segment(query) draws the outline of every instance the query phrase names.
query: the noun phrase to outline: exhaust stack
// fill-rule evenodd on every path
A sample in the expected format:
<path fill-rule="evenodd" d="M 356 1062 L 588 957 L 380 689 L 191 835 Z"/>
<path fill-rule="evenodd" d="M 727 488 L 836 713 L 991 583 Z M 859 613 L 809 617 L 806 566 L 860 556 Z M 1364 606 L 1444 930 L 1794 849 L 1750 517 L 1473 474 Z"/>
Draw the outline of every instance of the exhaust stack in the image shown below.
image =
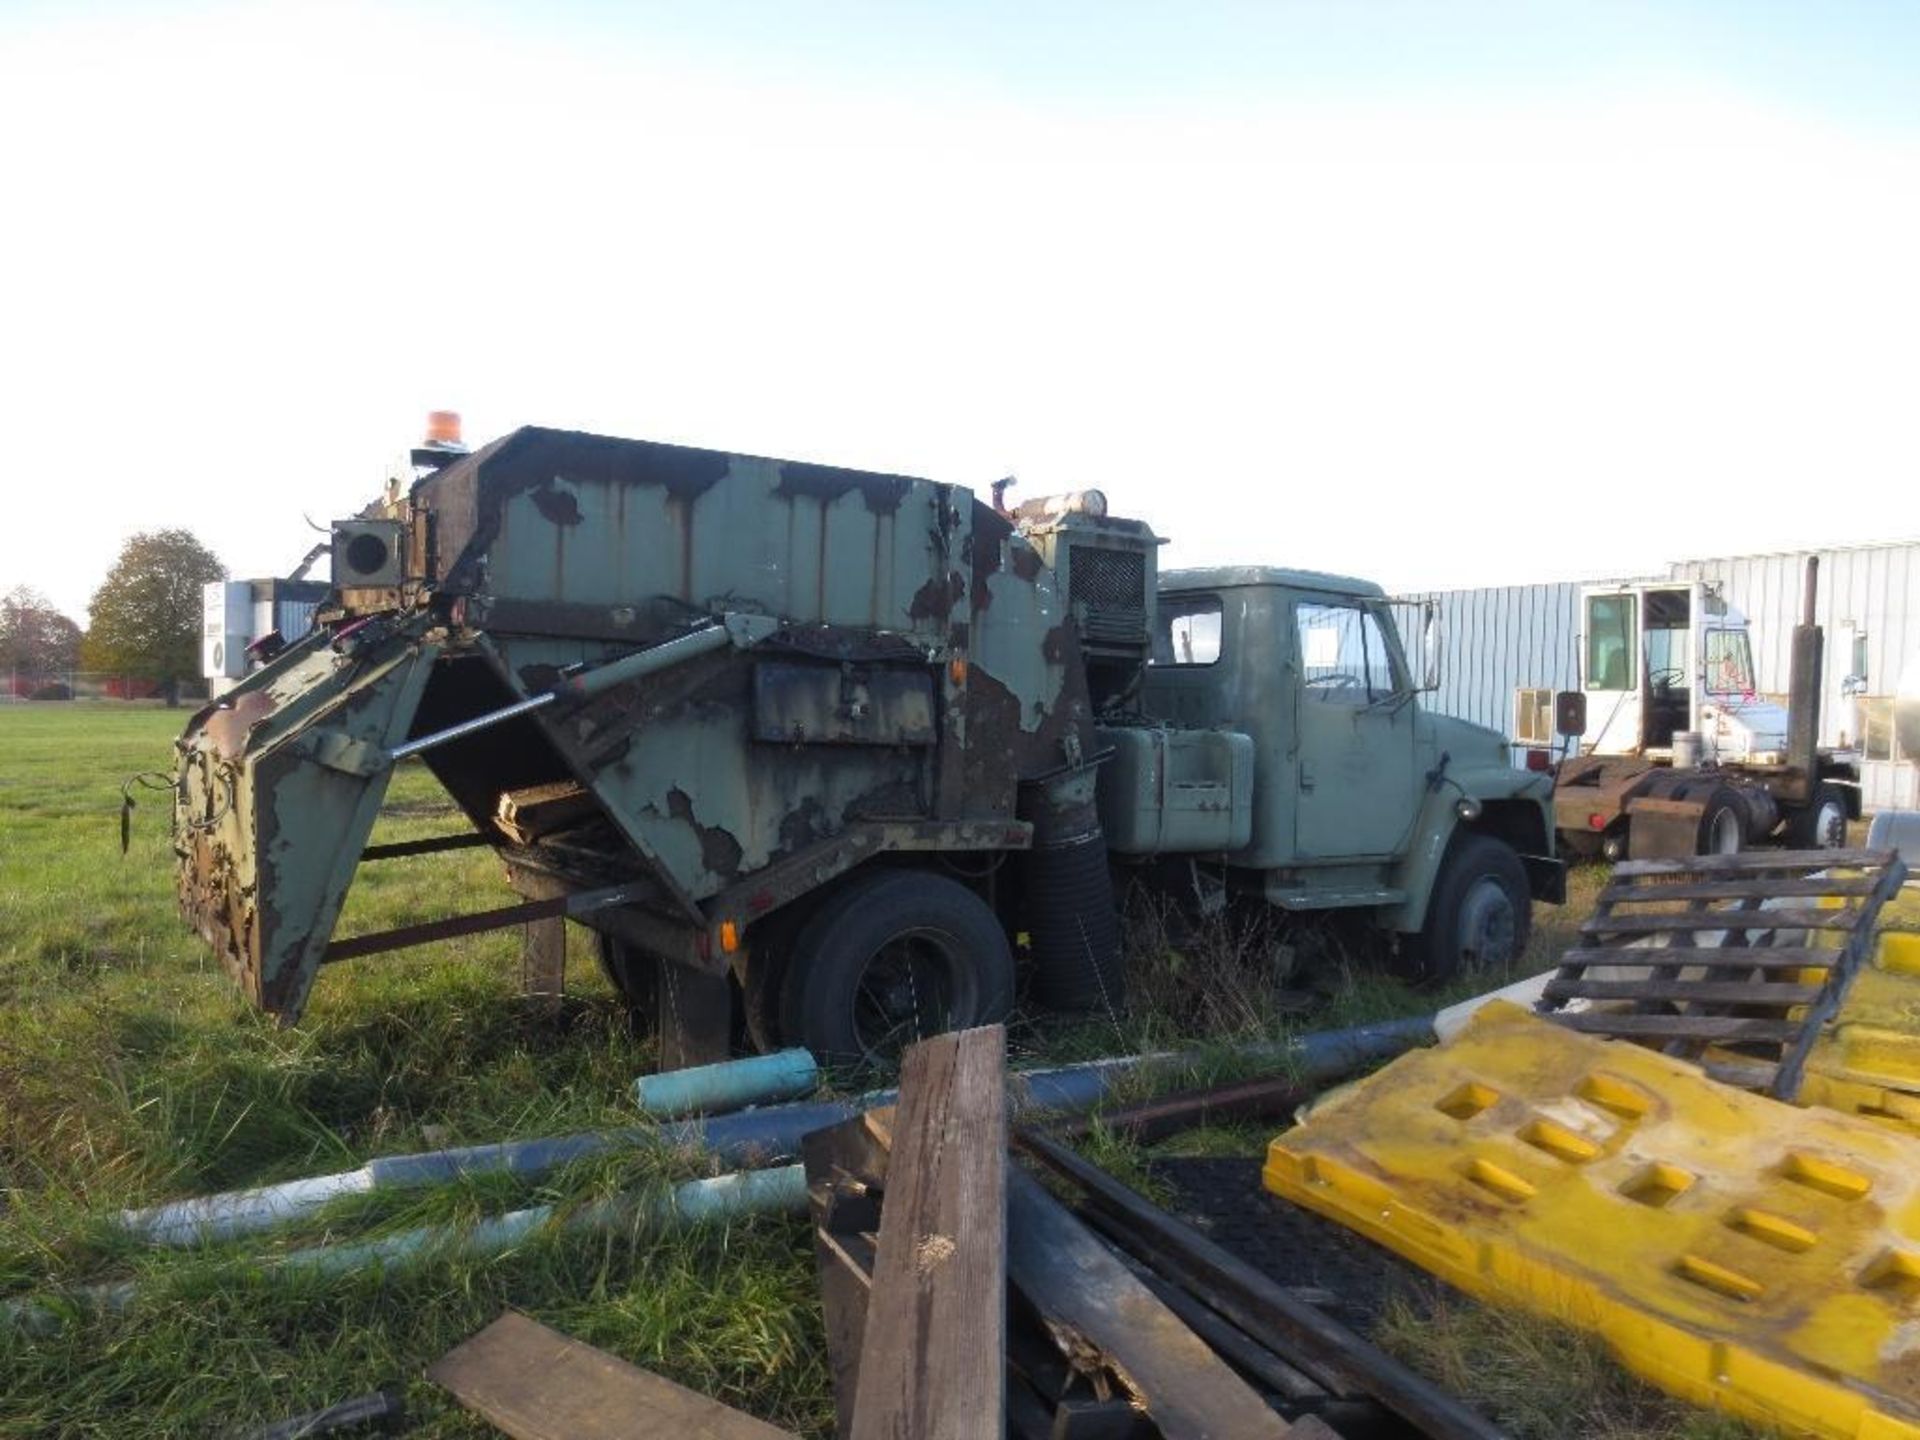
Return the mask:
<path fill-rule="evenodd" d="M 1793 631 L 1788 702 L 1787 760 L 1802 799 L 1811 795 L 1817 769 L 1821 692 L 1823 681 L 1823 631 L 1816 619 L 1819 558 L 1810 556 L 1806 565 L 1802 621 Z"/>

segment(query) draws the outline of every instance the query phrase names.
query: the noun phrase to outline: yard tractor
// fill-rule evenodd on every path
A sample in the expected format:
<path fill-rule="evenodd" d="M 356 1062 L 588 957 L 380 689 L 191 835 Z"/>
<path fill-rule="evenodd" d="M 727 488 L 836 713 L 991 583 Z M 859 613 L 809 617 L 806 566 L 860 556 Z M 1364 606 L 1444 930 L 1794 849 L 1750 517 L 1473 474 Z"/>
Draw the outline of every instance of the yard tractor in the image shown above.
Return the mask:
<path fill-rule="evenodd" d="M 1568 752 L 1554 764 L 1543 722 L 1549 691 L 1521 690 L 1516 729 L 1540 738 L 1529 764 L 1555 772 L 1554 807 L 1562 845 L 1569 854 L 1618 858 L 1730 853 L 1773 841 L 1797 849 L 1839 848 L 1845 844 L 1847 823 L 1861 815 L 1859 756 L 1817 745 L 1824 634 L 1814 620 L 1819 561 L 1807 561 L 1804 620 L 1794 631 L 1789 692 L 1784 705 L 1757 693 L 1748 622 L 1711 584 L 1645 580 L 1583 589 L 1582 688 L 1552 697 L 1554 724 Z"/>
<path fill-rule="evenodd" d="M 1531 900 L 1561 898 L 1547 778 L 1513 768 L 1497 733 L 1429 713 L 1380 588 L 1358 580 L 1265 566 L 1158 573 L 1159 537 L 1088 490 L 1003 509 L 959 487 L 904 476 L 528 427 L 469 454 L 413 451 L 414 471 L 332 532 L 332 590 L 316 626 L 194 717 L 179 741 L 174 829 L 181 909 L 255 1003 L 291 1023 L 324 964 L 491 928 L 568 918 L 593 930 L 604 967 L 637 1013 L 659 1023 L 668 1064 L 716 1058 L 739 1033 L 761 1046 L 799 1042 L 832 1059 L 880 1059 L 917 1035 L 1000 1019 L 1016 1002 L 1106 1013 L 1125 998 L 1116 880 L 1196 912 L 1251 905 L 1275 917 L 1343 910 L 1364 917 L 1391 963 L 1420 978 L 1513 958 L 1527 941 Z M 371 934 L 332 933 L 357 866 L 472 845 L 494 849 L 520 902 Z M 465 819 L 458 834 L 369 845 L 389 779 L 402 763 L 430 769 Z"/>

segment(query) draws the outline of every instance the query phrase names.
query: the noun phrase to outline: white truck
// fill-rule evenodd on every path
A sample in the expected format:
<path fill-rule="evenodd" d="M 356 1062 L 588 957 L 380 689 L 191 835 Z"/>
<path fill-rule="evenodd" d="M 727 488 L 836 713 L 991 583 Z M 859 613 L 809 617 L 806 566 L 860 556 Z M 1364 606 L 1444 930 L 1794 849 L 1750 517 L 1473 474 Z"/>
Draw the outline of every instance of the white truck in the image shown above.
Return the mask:
<path fill-rule="evenodd" d="M 1649 580 L 1590 586 L 1582 590 L 1581 689 L 1559 693 L 1524 687 L 1516 697 L 1516 739 L 1530 747 L 1529 768 L 1553 770 L 1556 828 L 1568 853 L 1615 857 L 1737 852 L 1753 845 L 1779 841 L 1797 849 L 1836 848 L 1845 843 L 1847 822 L 1861 815 L 1859 755 L 1818 746 L 1823 634 L 1814 619 L 1818 561 L 1808 561 L 1803 622 L 1794 629 L 1788 699 L 1785 706 L 1758 694 L 1746 617 L 1700 581 Z"/>

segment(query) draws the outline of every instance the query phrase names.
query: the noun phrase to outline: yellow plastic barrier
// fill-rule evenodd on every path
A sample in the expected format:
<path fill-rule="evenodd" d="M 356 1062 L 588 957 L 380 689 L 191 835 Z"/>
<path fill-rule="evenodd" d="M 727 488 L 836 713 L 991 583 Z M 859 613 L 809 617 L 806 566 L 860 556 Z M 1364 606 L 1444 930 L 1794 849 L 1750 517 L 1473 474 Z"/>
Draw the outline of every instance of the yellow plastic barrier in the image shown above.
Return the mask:
<path fill-rule="evenodd" d="M 1848 1115 L 1792 1106 L 1709 1081 L 1697 1068 L 1638 1046 L 1576 1034 L 1508 1004 L 1489 1005 L 1446 1047 L 1414 1053 L 1315 1104 L 1300 1127 L 1273 1141 L 1263 1175 L 1267 1187 L 1382 1243 L 1474 1295 L 1531 1308 L 1599 1334 L 1634 1371 L 1674 1394 L 1797 1433 L 1846 1440 L 1920 1440 L 1920 1140 Z"/>
<path fill-rule="evenodd" d="M 1849 1112 L 1920 1135 L 1920 932 L 1882 932 L 1871 964 L 1860 971 L 1832 1024 L 1816 1041 L 1808 1060 L 1799 1102 Z"/>

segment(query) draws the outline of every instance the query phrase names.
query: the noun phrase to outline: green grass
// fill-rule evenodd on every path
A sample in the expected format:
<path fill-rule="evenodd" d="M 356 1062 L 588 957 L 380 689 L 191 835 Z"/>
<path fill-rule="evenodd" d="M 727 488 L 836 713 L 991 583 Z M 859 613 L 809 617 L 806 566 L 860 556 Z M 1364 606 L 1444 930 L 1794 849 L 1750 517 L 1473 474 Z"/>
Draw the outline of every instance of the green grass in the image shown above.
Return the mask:
<path fill-rule="evenodd" d="M 436 1260 L 399 1273 L 335 1280 L 270 1276 L 244 1256 L 549 1201 L 565 1207 L 698 1173 L 696 1157 L 623 1157 L 582 1165 L 533 1185 L 492 1179 L 357 1203 L 290 1234 L 202 1252 L 142 1252 L 111 1234 L 104 1219 L 121 1207 L 354 1166 L 377 1154 L 633 1123 L 627 1085 L 653 1062 L 649 1045 L 634 1040 L 579 935 L 571 941 L 569 999 L 556 1009 L 516 994 L 517 936 L 501 932 L 355 964 L 323 977 L 300 1027 L 284 1031 L 251 1010 L 174 911 L 165 795 L 138 791 L 130 854 L 120 857 L 116 816 L 122 777 L 166 764 L 185 710 L 68 706 L 0 708 L 0 1252 L 0 1295 L 18 1296 L 100 1279 L 137 1278 L 142 1299 L 125 1315 L 82 1316 L 48 1336 L 0 1327 L 0 1436 L 202 1435 L 295 1413 L 386 1385 L 405 1389 L 424 1436 L 492 1435 L 419 1378 L 426 1364 L 510 1305 L 807 1435 L 828 1433 L 831 1412 L 805 1227 L 777 1218 L 676 1236 L 559 1234 L 490 1261 Z M 494 860 L 477 851 L 368 867 L 349 898 L 342 934 L 513 900 Z M 460 822 L 423 770 L 398 777 L 377 838 L 412 838 L 459 828 Z"/>
<path fill-rule="evenodd" d="M 563 1209 L 700 1173 L 698 1156 L 608 1156 L 532 1183 L 494 1178 L 344 1204 L 295 1232 L 197 1252 L 151 1252 L 129 1245 L 106 1221 L 123 1207 L 351 1167 L 380 1154 L 632 1123 L 628 1083 L 653 1064 L 650 1044 L 632 1039 L 578 929 L 570 937 L 569 996 L 557 1007 L 517 994 L 517 934 L 498 932 L 342 966 L 323 974 L 300 1026 L 284 1030 L 251 1010 L 175 912 L 165 794 L 138 791 L 130 854 L 121 857 L 116 816 L 124 776 L 166 766 L 185 711 L 89 705 L 0 706 L 0 1289 L 0 1300 L 108 1279 L 137 1279 L 141 1298 L 124 1314 L 79 1313 L 48 1335 L 0 1326 L 0 1437 L 201 1435 L 281 1417 L 383 1386 L 405 1389 L 421 1436 L 491 1435 L 420 1377 L 428 1363 L 509 1305 L 804 1435 L 831 1434 L 831 1407 L 806 1226 L 780 1217 L 674 1235 L 551 1233 L 492 1260 L 435 1259 L 400 1271 L 335 1279 L 273 1275 L 255 1259 L 292 1247 L 549 1202 Z M 1181 939 L 1137 932 L 1129 982 L 1142 1001 L 1123 1018 L 1073 1024 L 1021 1016 L 1010 1031 L 1016 1059 L 1056 1061 L 1209 1042 L 1186 1083 L 1240 1073 L 1231 1043 L 1428 1009 L 1548 964 L 1585 906 L 1541 912 L 1533 947 L 1511 976 L 1469 976 L 1440 994 L 1417 993 L 1367 972 L 1335 935 L 1304 938 L 1297 959 L 1323 991 L 1310 1015 L 1273 983 L 1272 954 L 1212 931 Z M 339 928 L 345 934 L 512 901 L 496 860 L 466 850 L 365 868 Z M 396 780 L 375 839 L 417 838 L 462 827 L 426 772 L 408 767 Z M 1171 1143 L 1188 1153 L 1257 1154 L 1264 1132 L 1215 1128 Z M 1141 1156 L 1122 1142 L 1098 1140 L 1098 1158 L 1137 1179 Z M 1446 1316 L 1428 1334 L 1444 1353 Z"/>

